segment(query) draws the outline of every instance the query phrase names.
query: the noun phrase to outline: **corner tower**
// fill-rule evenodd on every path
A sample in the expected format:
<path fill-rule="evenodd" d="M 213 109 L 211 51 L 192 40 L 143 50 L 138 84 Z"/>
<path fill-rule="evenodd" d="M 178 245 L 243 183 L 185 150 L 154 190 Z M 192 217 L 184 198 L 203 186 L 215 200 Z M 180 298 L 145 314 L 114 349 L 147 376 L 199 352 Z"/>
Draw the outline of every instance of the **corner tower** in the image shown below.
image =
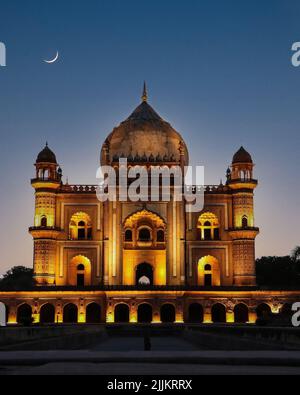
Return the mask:
<path fill-rule="evenodd" d="M 37 285 L 54 285 L 55 281 L 56 245 L 56 240 L 59 234 L 59 230 L 56 226 L 55 211 L 56 213 L 56 193 L 61 184 L 62 172 L 57 163 L 55 155 L 46 144 L 45 148 L 40 152 L 35 163 L 36 171 L 36 177 L 31 180 L 31 184 L 35 190 L 35 205 L 34 226 L 29 229 L 34 241 L 34 277 Z"/>
<path fill-rule="evenodd" d="M 251 156 L 242 146 L 234 156 L 232 162 L 231 170 L 229 169 L 227 173 L 227 185 L 232 189 L 233 219 L 233 226 L 230 230 L 230 235 L 233 240 L 234 283 L 237 286 L 252 286 L 256 285 L 255 254 L 255 239 L 259 232 L 259 229 L 255 227 L 254 220 L 254 190 L 258 183 L 253 177 L 253 172 L 254 164 Z"/>

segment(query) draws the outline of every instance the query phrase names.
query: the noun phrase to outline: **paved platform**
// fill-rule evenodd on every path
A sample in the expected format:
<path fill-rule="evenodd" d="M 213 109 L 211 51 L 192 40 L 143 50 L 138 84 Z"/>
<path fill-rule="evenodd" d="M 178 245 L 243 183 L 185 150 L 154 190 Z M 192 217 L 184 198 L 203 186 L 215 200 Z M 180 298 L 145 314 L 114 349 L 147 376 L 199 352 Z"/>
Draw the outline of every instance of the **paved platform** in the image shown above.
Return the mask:
<path fill-rule="evenodd" d="M 36 366 L 51 363 L 132 363 L 178 364 L 227 365 L 266 366 L 279 366 L 300 367 L 300 351 L 149 351 L 103 351 L 81 350 L 74 350 L 72 351 L 28 351 L 0 352 L 0 366 Z"/>
<path fill-rule="evenodd" d="M 116 375 L 128 375 L 132 381 L 134 375 L 144 376 L 151 375 L 156 376 L 163 375 L 167 375 L 175 379 L 177 375 L 197 376 L 208 375 L 277 375 L 300 375 L 300 367 L 274 366 L 243 366 L 221 365 L 174 364 L 149 364 L 141 363 L 137 364 L 133 363 L 81 363 L 83 362 L 73 363 L 70 362 L 66 363 L 52 363 L 39 366 L 8 366 L 0 369 L 0 375 L 53 375 L 57 376 L 62 375 L 108 375 L 112 377 Z"/>
<path fill-rule="evenodd" d="M 144 338 L 142 337 L 131 336 L 131 337 L 114 336 L 108 338 L 91 348 L 91 350 L 98 351 L 144 351 Z M 169 336 L 167 337 L 151 337 L 151 343 L 152 351 L 195 351 L 200 349 L 200 347 L 195 345 L 181 337 Z"/>

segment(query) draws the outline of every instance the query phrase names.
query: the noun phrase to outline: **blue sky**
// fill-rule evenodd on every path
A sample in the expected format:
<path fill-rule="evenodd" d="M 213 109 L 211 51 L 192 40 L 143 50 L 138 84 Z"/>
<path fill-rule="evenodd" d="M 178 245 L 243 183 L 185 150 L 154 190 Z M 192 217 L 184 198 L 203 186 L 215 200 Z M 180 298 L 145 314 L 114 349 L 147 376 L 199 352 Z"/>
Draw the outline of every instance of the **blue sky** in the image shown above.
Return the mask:
<path fill-rule="evenodd" d="M 207 184 L 220 183 L 235 151 L 243 144 L 251 153 L 256 164 L 256 175 L 260 183 L 256 196 L 256 223 L 261 229 L 261 234 L 257 240 L 257 255 L 286 254 L 299 243 L 300 185 L 299 179 L 300 69 L 291 65 L 291 43 L 300 40 L 300 1 L 261 0 L 257 1 L 142 0 L 34 1 L 1 0 L 0 15 L 0 41 L 5 43 L 7 48 L 7 67 L 0 68 L 0 125 L 1 145 L 0 166 L 1 196 L 0 217 L 2 222 L 0 243 L 1 251 L 0 272 L 16 264 L 32 266 L 32 241 L 26 230 L 33 222 L 33 193 L 29 180 L 34 174 L 33 162 L 47 139 L 71 183 L 94 183 L 101 145 L 114 126 L 126 118 L 139 103 L 143 80 L 147 80 L 151 105 L 182 134 L 189 148 L 192 163 L 205 165 Z M 57 50 L 61 53 L 59 61 L 52 65 L 44 64 L 43 59 L 53 58 Z"/>

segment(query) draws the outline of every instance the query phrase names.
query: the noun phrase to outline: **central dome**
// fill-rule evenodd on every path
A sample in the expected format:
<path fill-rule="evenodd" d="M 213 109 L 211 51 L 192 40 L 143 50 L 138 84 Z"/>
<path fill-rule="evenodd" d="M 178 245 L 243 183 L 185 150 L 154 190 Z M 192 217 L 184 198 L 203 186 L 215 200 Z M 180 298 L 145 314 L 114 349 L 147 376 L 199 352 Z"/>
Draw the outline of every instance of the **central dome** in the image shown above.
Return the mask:
<path fill-rule="evenodd" d="M 129 162 L 138 162 L 149 163 L 147 162 L 180 163 L 180 150 L 184 156 L 184 164 L 188 166 L 188 150 L 181 136 L 168 122 L 164 121 L 148 103 L 146 94 L 144 91 L 143 101 L 126 120 L 113 130 L 106 140 L 102 148 L 101 155 L 101 164 L 107 164 L 107 159 L 110 163 L 118 161 L 120 157 L 127 158 Z"/>

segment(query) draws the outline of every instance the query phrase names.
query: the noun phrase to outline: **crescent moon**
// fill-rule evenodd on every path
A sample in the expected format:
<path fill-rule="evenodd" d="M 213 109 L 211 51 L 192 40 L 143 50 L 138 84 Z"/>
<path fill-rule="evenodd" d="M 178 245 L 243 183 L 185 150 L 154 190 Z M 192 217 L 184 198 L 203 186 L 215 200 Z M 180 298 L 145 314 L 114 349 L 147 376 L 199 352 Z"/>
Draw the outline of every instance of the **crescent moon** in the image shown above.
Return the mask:
<path fill-rule="evenodd" d="M 55 58 L 51 60 L 44 60 L 44 62 L 50 64 L 54 63 L 58 60 L 59 56 L 59 52 L 57 51 Z"/>

